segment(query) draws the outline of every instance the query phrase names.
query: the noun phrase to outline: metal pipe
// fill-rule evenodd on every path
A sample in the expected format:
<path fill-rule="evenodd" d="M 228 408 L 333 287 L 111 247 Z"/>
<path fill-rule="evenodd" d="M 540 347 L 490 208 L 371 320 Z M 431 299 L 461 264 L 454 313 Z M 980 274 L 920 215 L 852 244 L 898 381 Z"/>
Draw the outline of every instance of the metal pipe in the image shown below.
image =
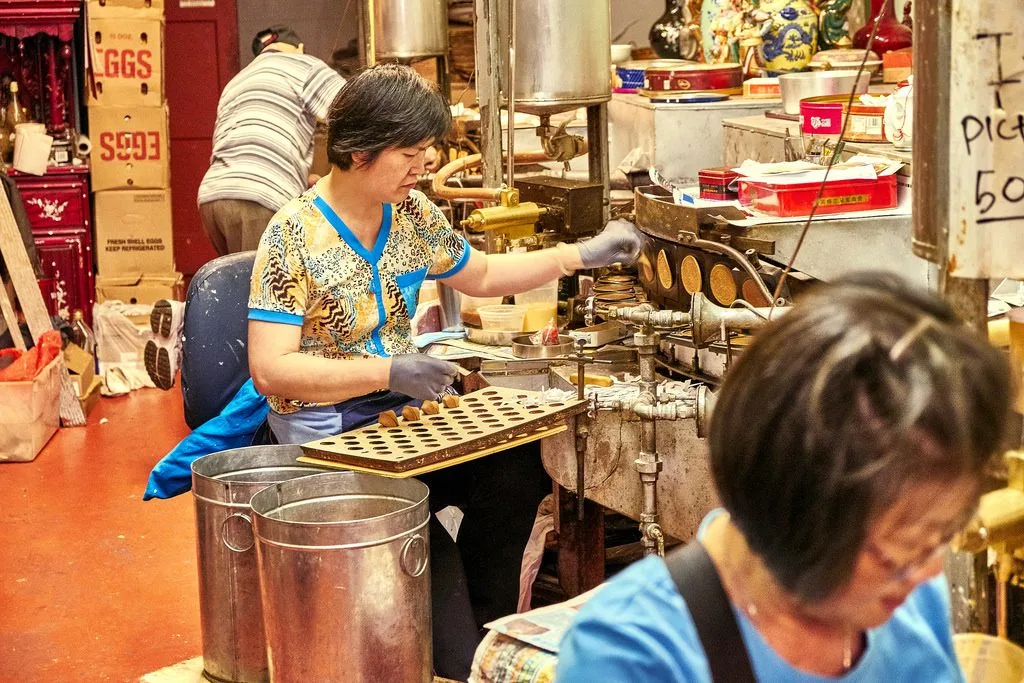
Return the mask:
<path fill-rule="evenodd" d="M 647 403 L 638 403 L 633 408 L 633 412 L 643 419 L 653 420 L 660 420 L 664 419 L 671 420 L 688 419 L 696 417 L 696 407 L 693 402 L 681 401 L 666 403 L 660 403 L 652 405 Z"/>
<path fill-rule="evenodd" d="M 656 554 L 659 549 L 657 534 L 660 530 L 658 524 L 658 510 L 657 487 L 658 476 L 663 466 L 657 450 L 657 424 L 652 414 L 650 418 L 641 417 L 641 446 L 639 456 L 634 465 L 640 475 L 643 492 L 643 500 L 640 518 L 644 555 Z M 658 382 L 656 370 L 656 355 L 659 343 L 659 335 L 651 326 L 644 326 L 634 334 L 634 343 L 638 351 L 640 378 L 640 402 L 652 405 L 656 404 Z M 652 528 L 658 531 L 652 534 Z"/>
<path fill-rule="evenodd" d="M 610 320 L 618 320 L 652 328 L 665 329 L 673 329 L 683 327 L 691 323 L 691 317 L 689 313 L 670 310 L 656 310 L 647 303 L 639 306 L 619 307 L 608 307 L 603 316 Z"/>
<path fill-rule="evenodd" d="M 506 97 L 508 122 L 507 127 L 508 136 L 507 149 L 507 177 L 506 186 L 510 188 L 514 187 L 514 171 L 515 159 L 514 155 L 515 121 L 515 79 L 516 55 L 517 12 L 515 6 L 517 0 L 509 0 L 509 60 Z"/>
<path fill-rule="evenodd" d="M 603 402 L 599 404 L 600 408 L 616 410 L 633 413 L 642 419 L 653 420 L 678 420 L 695 418 L 697 413 L 695 400 L 682 400 L 663 402 L 653 404 L 641 398 Z"/>
<path fill-rule="evenodd" d="M 366 63 L 367 67 L 373 67 L 376 63 L 376 46 L 375 23 L 376 19 L 375 14 L 375 0 L 365 0 L 366 11 L 366 21 L 365 25 L 366 35 Z"/>
<path fill-rule="evenodd" d="M 463 188 L 447 186 L 448 180 L 458 172 L 472 168 L 481 163 L 483 159 L 482 154 L 472 154 L 450 162 L 436 172 L 432 181 L 432 190 L 441 199 L 472 199 L 495 202 L 499 201 L 503 188 L 490 187 L 480 188 Z M 521 152 L 515 155 L 515 161 L 521 163 L 530 163 L 546 161 L 550 160 L 543 151 Z M 486 166 L 484 180 L 488 179 Z"/>
<path fill-rule="evenodd" d="M 590 182 L 602 184 L 602 222 L 606 223 L 610 216 L 610 191 L 611 183 L 610 176 L 609 153 L 608 114 L 607 102 L 587 107 L 587 118 L 588 138 L 587 143 L 589 147 L 588 166 Z"/>
<path fill-rule="evenodd" d="M 589 435 L 589 426 L 586 414 L 581 414 L 576 416 L 576 468 L 577 520 L 583 522 L 585 514 L 585 460 L 587 443 Z M 582 401 L 586 399 L 585 389 L 586 385 L 585 378 L 587 359 L 584 354 L 585 342 L 581 339 L 576 341 L 577 373 L 577 398 Z"/>
<path fill-rule="evenodd" d="M 501 20 L 501 0 L 476 0 L 474 21 L 475 31 L 475 61 L 477 77 L 476 81 L 481 123 L 481 150 L 483 157 L 484 186 L 493 188 L 501 185 L 501 106 L 501 66 L 499 56 L 501 52 L 500 28 Z"/>
<path fill-rule="evenodd" d="M 996 620 L 997 636 L 1004 639 L 1008 639 L 1008 612 L 1007 599 L 1008 579 L 1001 576 L 997 576 L 996 587 Z"/>

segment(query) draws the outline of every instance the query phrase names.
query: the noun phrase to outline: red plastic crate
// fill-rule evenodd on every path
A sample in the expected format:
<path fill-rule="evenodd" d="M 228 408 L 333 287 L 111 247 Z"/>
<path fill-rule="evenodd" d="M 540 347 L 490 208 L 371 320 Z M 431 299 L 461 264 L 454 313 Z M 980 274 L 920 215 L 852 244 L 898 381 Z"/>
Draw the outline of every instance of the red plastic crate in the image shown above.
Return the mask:
<path fill-rule="evenodd" d="M 859 179 L 828 182 L 815 215 L 825 215 L 893 208 L 898 204 L 896 175 L 891 175 L 872 179 Z M 820 190 L 820 183 L 809 183 L 789 185 L 758 181 L 749 181 L 741 178 L 739 182 L 739 198 L 741 205 L 765 214 L 782 217 L 805 216 L 809 215 Z"/>

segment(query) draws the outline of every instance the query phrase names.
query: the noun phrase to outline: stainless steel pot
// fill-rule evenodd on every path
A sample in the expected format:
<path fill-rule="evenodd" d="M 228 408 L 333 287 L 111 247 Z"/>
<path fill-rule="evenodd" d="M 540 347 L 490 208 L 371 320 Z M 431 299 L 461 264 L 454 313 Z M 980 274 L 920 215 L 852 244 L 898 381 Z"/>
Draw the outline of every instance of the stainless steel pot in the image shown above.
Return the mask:
<path fill-rule="evenodd" d="M 333 472 L 276 484 L 255 495 L 251 501 L 259 567 L 264 623 L 272 682 L 344 681 L 351 683 L 432 681 L 428 488 L 416 479 L 393 479 L 352 472 Z"/>
<path fill-rule="evenodd" d="M 867 93 L 870 82 L 871 74 L 866 70 L 857 78 L 858 74 L 856 70 L 842 70 L 838 71 L 821 71 L 784 74 L 778 76 L 785 114 L 800 114 L 800 101 L 805 98 L 830 95 L 848 95 L 852 90 L 858 94 Z"/>
<path fill-rule="evenodd" d="M 418 57 L 445 55 L 448 50 L 448 17 L 446 0 L 374 0 L 374 28 L 375 52 L 378 59 L 407 59 Z"/>
<path fill-rule="evenodd" d="M 213 680 L 243 683 L 262 683 L 269 680 L 262 623 L 257 566 L 251 527 L 248 522 L 249 502 L 254 494 L 272 484 L 328 471 L 295 461 L 302 453 L 298 446 L 276 445 L 227 450 L 202 457 L 192 463 L 192 485 L 197 527 L 197 547 L 204 668 L 206 676 Z"/>
<path fill-rule="evenodd" d="M 610 19 L 610 0 L 515 0 L 516 26 L 515 46 L 516 54 L 515 96 L 517 110 L 533 113 L 555 113 L 607 101 L 611 98 Z"/>

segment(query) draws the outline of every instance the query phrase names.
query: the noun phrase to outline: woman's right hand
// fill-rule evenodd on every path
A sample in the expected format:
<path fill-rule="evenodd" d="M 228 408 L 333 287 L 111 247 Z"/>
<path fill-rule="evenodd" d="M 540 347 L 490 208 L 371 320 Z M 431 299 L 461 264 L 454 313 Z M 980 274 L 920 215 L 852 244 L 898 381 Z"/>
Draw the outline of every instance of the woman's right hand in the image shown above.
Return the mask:
<path fill-rule="evenodd" d="M 403 394 L 415 399 L 424 400 L 436 399 L 449 386 L 453 383 L 458 373 L 458 365 L 420 353 L 392 356 L 389 377 L 389 387 L 392 391 Z"/>

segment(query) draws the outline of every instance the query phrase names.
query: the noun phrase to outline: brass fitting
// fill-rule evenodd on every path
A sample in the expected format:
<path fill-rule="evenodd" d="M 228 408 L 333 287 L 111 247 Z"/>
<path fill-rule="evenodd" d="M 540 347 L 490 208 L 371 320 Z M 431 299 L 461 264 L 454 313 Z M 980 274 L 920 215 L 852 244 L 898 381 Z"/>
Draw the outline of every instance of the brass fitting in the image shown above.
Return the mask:
<path fill-rule="evenodd" d="M 500 205 L 475 209 L 466 220 L 461 221 L 462 227 L 476 232 L 487 231 L 501 231 L 507 233 L 511 238 L 522 237 L 535 232 L 535 226 L 540 217 L 548 212 L 548 209 L 533 202 L 520 203 L 518 189 L 503 188 L 499 197 Z"/>

